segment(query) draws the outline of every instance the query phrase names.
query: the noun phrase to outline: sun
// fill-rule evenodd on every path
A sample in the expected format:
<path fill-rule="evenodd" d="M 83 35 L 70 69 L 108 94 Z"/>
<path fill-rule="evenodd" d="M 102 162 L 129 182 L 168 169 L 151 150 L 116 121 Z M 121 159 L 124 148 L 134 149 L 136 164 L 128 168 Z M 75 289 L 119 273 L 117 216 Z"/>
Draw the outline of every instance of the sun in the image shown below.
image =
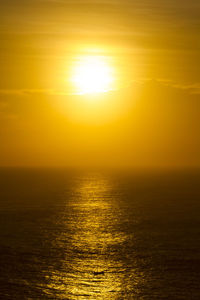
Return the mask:
<path fill-rule="evenodd" d="M 72 69 L 71 82 L 74 87 L 77 94 L 87 94 L 102 93 L 107 92 L 113 89 L 114 85 L 114 71 L 113 69 L 104 56 L 85 56 L 77 59 L 75 64 Z"/>

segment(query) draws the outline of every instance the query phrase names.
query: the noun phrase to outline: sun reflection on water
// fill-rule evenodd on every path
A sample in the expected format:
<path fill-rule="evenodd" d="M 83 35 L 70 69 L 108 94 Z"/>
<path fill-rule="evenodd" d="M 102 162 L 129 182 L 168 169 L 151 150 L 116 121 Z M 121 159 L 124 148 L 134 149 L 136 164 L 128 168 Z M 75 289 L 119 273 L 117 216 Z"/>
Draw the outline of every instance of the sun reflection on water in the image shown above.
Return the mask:
<path fill-rule="evenodd" d="M 65 228 L 60 236 L 56 239 L 55 243 L 59 244 L 61 249 L 65 246 L 65 254 L 62 261 L 61 271 L 57 272 L 53 272 L 51 279 L 51 288 L 56 289 L 62 298 L 73 299 L 119 299 L 124 276 L 124 267 L 122 262 L 119 258 L 118 247 L 128 237 L 123 233 L 115 229 L 118 222 L 117 212 L 118 210 L 118 202 L 113 198 L 112 191 L 112 184 L 107 180 L 96 175 L 91 177 L 81 179 L 73 189 L 60 222 Z"/>
<path fill-rule="evenodd" d="M 56 266 L 51 272 L 51 278 L 49 282 L 49 289 L 53 289 L 60 299 L 121 299 L 125 297 L 124 290 L 133 289 L 133 280 L 137 286 L 138 281 L 136 272 L 129 267 L 128 259 L 123 254 L 124 250 L 130 239 L 130 235 L 127 231 L 123 229 L 124 217 L 123 211 L 120 205 L 120 200 L 122 196 L 120 189 L 116 189 L 112 182 L 105 178 L 96 174 L 91 176 L 85 176 L 77 179 L 75 183 L 71 185 L 71 191 L 67 190 L 65 195 L 66 203 L 65 208 L 57 221 L 59 230 L 59 233 L 54 241 L 54 247 L 60 250 L 60 255 L 59 262 L 55 262 Z"/>

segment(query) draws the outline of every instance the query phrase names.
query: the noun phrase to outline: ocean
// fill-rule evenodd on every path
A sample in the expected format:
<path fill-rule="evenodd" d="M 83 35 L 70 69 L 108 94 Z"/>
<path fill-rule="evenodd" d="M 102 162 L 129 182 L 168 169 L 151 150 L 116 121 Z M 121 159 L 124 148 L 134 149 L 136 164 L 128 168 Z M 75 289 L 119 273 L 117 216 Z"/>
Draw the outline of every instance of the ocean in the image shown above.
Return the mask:
<path fill-rule="evenodd" d="M 93 299 L 171 299 L 200 299 L 200 170 L 152 171 L 112 172 L 76 171 L 61 169 L 40 169 L 0 168 L 0 299 Z"/>

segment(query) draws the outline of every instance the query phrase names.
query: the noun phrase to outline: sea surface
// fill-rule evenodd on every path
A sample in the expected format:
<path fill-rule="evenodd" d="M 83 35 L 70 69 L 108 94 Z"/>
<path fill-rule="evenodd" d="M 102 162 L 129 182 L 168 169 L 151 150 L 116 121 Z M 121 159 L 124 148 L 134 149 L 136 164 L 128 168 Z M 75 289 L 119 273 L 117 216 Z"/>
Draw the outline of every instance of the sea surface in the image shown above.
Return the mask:
<path fill-rule="evenodd" d="M 103 172 L 89 172 L 52 169 L 0 169 L 0 299 L 93 299 L 150 299 L 200 299 L 200 170 L 166 171 Z"/>

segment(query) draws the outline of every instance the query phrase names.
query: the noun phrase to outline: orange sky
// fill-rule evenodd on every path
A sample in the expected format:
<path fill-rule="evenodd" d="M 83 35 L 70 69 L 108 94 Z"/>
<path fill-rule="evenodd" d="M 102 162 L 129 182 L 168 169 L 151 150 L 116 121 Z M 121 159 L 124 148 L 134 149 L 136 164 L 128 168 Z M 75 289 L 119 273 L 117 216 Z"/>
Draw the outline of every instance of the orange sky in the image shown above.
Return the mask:
<path fill-rule="evenodd" d="M 0 166 L 82 166 L 93 165 L 143 167 L 171 167 L 200 166 L 200 28 L 200 1 L 170 0 L 166 1 L 156 0 L 125 1 L 113 0 L 104 1 L 62 0 L 2 0 L 0 6 L 0 18 L 1 22 L 0 39 L 1 78 L 0 83 Z M 118 78 L 118 89 L 95 96 L 98 99 L 91 103 L 87 101 L 86 96 L 72 95 L 68 87 L 67 76 L 70 66 L 77 56 L 92 55 L 94 52 L 110 59 L 116 69 Z"/>

